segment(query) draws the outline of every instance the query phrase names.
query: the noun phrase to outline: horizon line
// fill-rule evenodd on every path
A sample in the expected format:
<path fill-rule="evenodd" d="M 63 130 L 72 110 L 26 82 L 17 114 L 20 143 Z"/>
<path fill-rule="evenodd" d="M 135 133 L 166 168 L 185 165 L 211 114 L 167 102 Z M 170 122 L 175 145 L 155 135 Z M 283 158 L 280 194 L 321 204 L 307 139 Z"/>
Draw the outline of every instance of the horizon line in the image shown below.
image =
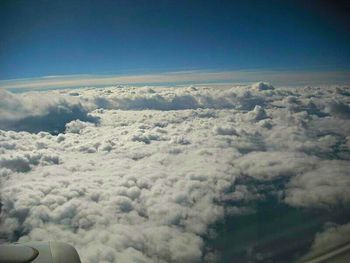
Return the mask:
<path fill-rule="evenodd" d="M 0 89 L 10 89 L 14 90 L 21 89 L 28 90 L 33 89 L 37 89 L 81 87 L 88 87 L 108 85 L 145 85 L 160 84 L 164 83 L 173 85 L 180 84 L 201 84 L 220 83 L 224 82 L 229 83 L 238 83 L 247 84 L 262 81 L 269 82 L 275 85 L 291 86 L 306 85 L 350 85 L 350 70 L 261 70 L 227 70 L 223 71 L 205 70 L 184 70 L 182 71 L 174 71 L 154 73 L 134 74 L 125 74 L 119 75 L 115 74 L 109 75 L 85 74 L 61 75 L 53 75 L 27 78 L 0 80 Z"/>

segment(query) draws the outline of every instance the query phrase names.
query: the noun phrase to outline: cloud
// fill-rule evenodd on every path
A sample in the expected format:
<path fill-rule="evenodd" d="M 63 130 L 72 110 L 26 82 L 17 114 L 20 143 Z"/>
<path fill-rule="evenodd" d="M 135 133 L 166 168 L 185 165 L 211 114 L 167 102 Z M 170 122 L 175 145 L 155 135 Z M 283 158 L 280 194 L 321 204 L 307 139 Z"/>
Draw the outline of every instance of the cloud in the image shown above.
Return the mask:
<path fill-rule="evenodd" d="M 98 119 L 93 117 L 88 114 L 89 109 L 88 106 L 84 107 L 79 101 L 59 94 L 14 94 L 0 89 L 0 129 L 5 130 L 25 131 L 34 132 L 46 131 L 57 134 L 65 130 L 65 124 L 73 120 L 77 119 L 90 122 L 97 123 Z"/>
<path fill-rule="evenodd" d="M 0 139 L 1 211 L 0 239 L 7 242 L 50 239 L 65 241 L 75 246 L 85 262 L 202 262 L 214 256 L 219 260 L 219 253 L 212 251 L 207 241 L 215 235 L 213 227 L 227 217 L 237 218 L 260 212 L 257 204 L 273 195 L 281 205 L 311 210 L 316 208 L 329 213 L 335 209 L 345 209 L 350 200 L 348 195 L 350 148 L 347 88 L 319 87 L 291 88 L 274 87 L 264 82 L 248 86 L 220 87 L 201 86 L 181 87 L 109 87 L 105 88 L 35 92 L 17 94 L 1 91 Z"/>
<path fill-rule="evenodd" d="M 212 83 L 244 83 L 244 84 L 257 82 L 263 80 L 279 85 L 290 86 L 321 85 L 346 85 L 350 83 L 349 75 L 349 71 L 284 71 L 262 70 L 248 70 L 226 71 L 203 71 L 194 70 L 190 71 L 169 72 L 150 74 L 126 75 L 107 75 L 103 76 L 89 75 L 80 75 L 52 76 L 28 79 L 0 80 L 0 89 L 12 89 L 16 90 L 35 89 L 65 88 L 95 86 L 121 85 L 135 85 L 174 84 L 201 84 L 206 83 L 210 85 Z M 263 84 L 260 82 L 254 87 L 260 89 L 265 89 L 269 87 L 268 83 Z"/>
<path fill-rule="evenodd" d="M 350 177 L 349 173 L 350 165 L 349 161 L 344 161 L 334 160 L 330 161 L 322 161 L 317 164 L 317 168 L 313 170 L 297 176 L 293 178 L 287 187 L 285 201 L 289 204 L 294 206 L 303 207 L 330 208 L 338 206 L 347 206 L 350 202 L 350 195 L 347 190 L 350 185 Z"/>
<path fill-rule="evenodd" d="M 242 157 L 235 160 L 236 167 L 240 168 L 241 174 L 250 176 L 260 180 L 271 180 L 277 177 L 289 177 L 294 176 L 303 172 L 313 169 L 317 160 L 304 154 L 291 152 L 274 152 L 252 152 L 247 154 Z"/>
<path fill-rule="evenodd" d="M 328 111 L 333 115 L 343 119 L 349 119 L 350 117 L 350 106 L 349 102 L 335 101 L 333 101 L 329 103 L 328 107 Z"/>
<path fill-rule="evenodd" d="M 74 120 L 66 123 L 65 128 L 65 132 L 71 133 L 75 133 L 80 134 L 84 129 L 88 127 L 92 127 L 94 126 L 93 123 L 88 122 L 84 122 L 78 119 L 76 120 Z M 65 139 L 57 139 L 60 141 L 64 140 Z M 59 138 L 66 138 L 61 135 L 61 137 Z M 93 118 L 92 118 L 90 119 L 95 119 Z"/>
<path fill-rule="evenodd" d="M 2 168 L 9 169 L 13 171 L 20 172 L 28 172 L 31 168 L 32 165 L 37 165 L 38 163 L 47 164 L 58 164 L 59 162 L 59 157 L 54 155 L 53 156 L 46 154 L 48 153 L 36 152 L 30 154 L 20 155 L 5 155 L 0 158 L 0 164 Z"/>
<path fill-rule="evenodd" d="M 270 83 L 262 82 L 257 82 L 259 83 L 254 83 L 252 86 L 252 88 L 258 90 L 258 91 L 267 90 L 274 90 L 274 88 Z"/>
<path fill-rule="evenodd" d="M 179 88 L 175 89 L 169 88 L 159 88 L 157 93 L 147 87 L 141 88 L 116 88 L 111 87 L 108 91 L 103 92 L 97 89 L 93 90 L 91 89 L 86 93 L 80 95 L 98 108 L 129 110 L 142 110 L 149 109 L 167 111 L 171 110 L 202 109 L 231 109 L 235 108 L 239 109 L 248 110 L 252 109 L 257 105 L 265 105 L 264 97 L 258 92 L 252 92 L 253 89 L 244 89 L 239 87 L 229 88 L 207 88 L 203 87 L 199 90 L 192 87 Z"/>

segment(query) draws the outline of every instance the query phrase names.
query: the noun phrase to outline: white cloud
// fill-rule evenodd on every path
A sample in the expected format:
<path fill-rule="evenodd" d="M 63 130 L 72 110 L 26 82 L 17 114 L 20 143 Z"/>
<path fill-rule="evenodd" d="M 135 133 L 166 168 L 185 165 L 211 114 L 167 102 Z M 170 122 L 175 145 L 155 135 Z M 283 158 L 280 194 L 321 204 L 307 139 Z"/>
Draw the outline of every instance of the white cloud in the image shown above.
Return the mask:
<path fill-rule="evenodd" d="M 257 82 L 259 83 L 254 83 L 252 86 L 252 88 L 258 90 L 258 91 L 267 90 L 274 90 L 274 88 L 270 83 L 262 82 Z"/>
<path fill-rule="evenodd" d="M 343 88 L 275 88 L 267 84 L 259 83 L 251 86 L 223 87 L 108 87 L 101 89 L 86 89 L 17 94 L 2 92 L 1 102 L 0 127 L 1 222 L 0 239 L 8 241 L 42 240 L 51 239 L 66 241 L 76 246 L 84 262 L 200 262 L 212 255 L 207 253 L 205 239 L 209 234 L 211 226 L 227 215 L 238 216 L 257 212 L 249 204 L 263 200 L 265 194 L 236 181 L 247 176 L 274 188 L 274 181 L 282 178 L 289 182 L 278 192 L 284 197 L 279 200 L 295 207 L 330 209 L 347 204 L 350 200 L 346 190 L 349 186 L 349 119 L 347 115 L 348 96 Z M 47 120 L 51 120 L 62 128 L 61 134 L 54 136 Z M 37 128 L 32 126 L 38 123 L 45 123 Z M 227 206 L 227 202 L 234 202 L 233 206 Z M 29 132 L 44 130 L 38 133 Z"/>
<path fill-rule="evenodd" d="M 349 161 L 343 161 L 334 160 L 330 161 L 322 161 L 317 164 L 317 168 L 313 170 L 297 176 L 293 178 L 287 187 L 286 202 L 291 205 L 295 206 L 304 207 L 329 208 L 340 206 L 348 206 L 350 202 L 350 194 L 347 190 L 350 186 L 350 173 L 349 175 L 350 165 Z"/>
<path fill-rule="evenodd" d="M 76 119 L 80 119 L 84 121 L 97 122 L 96 118 L 91 117 L 88 113 L 94 106 L 87 103 L 82 104 L 82 101 L 76 98 L 55 93 L 35 93 L 13 94 L 4 90 L 0 90 L 0 129 L 5 130 L 26 131 L 33 132 L 46 131 L 58 133 L 63 131 L 66 123 Z"/>
<path fill-rule="evenodd" d="M 247 154 L 240 158 L 239 158 L 234 161 L 235 165 L 241 170 L 241 174 L 253 177 L 260 180 L 270 180 L 279 177 L 284 176 L 289 177 L 294 176 L 306 171 L 313 169 L 317 160 L 304 154 L 291 152 L 252 152 Z"/>

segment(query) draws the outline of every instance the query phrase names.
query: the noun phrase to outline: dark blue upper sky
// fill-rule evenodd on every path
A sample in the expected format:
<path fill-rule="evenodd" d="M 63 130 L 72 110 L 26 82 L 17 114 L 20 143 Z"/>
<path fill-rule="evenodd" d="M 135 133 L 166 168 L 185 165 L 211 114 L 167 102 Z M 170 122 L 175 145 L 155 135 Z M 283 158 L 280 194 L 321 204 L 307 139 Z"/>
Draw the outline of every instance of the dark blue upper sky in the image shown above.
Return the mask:
<path fill-rule="evenodd" d="M 0 0 L 0 79 L 24 78 L 50 75 L 83 74 L 114 74 L 160 72 L 184 70 L 222 70 L 253 69 L 294 70 L 341 70 L 350 68 L 350 25 L 348 16 L 349 6 L 345 1 L 320 0 L 262 1 L 188 1 L 101 1 L 39 1 Z"/>

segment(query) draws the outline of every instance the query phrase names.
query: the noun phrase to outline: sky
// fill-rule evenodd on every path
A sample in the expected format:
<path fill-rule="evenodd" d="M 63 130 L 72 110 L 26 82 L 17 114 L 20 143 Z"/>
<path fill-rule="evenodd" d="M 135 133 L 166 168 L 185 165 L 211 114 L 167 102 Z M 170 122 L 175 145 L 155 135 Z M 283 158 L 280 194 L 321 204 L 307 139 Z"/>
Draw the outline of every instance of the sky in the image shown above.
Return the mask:
<path fill-rule="evenodd" d="M 350 37 L 348 33 L 350 26 L 350 20 L 347 15 L 350 5 L 344 1 L 282 1 L 114 1 L 14 1 L 0 0 L 0 80 L 18 79 L 62 75 L 134 75 L 184 71 L 211 71 L 215 72 L 240 71 L 274 71 L 321 72 L 348 71 L 350 67 Z"/>

